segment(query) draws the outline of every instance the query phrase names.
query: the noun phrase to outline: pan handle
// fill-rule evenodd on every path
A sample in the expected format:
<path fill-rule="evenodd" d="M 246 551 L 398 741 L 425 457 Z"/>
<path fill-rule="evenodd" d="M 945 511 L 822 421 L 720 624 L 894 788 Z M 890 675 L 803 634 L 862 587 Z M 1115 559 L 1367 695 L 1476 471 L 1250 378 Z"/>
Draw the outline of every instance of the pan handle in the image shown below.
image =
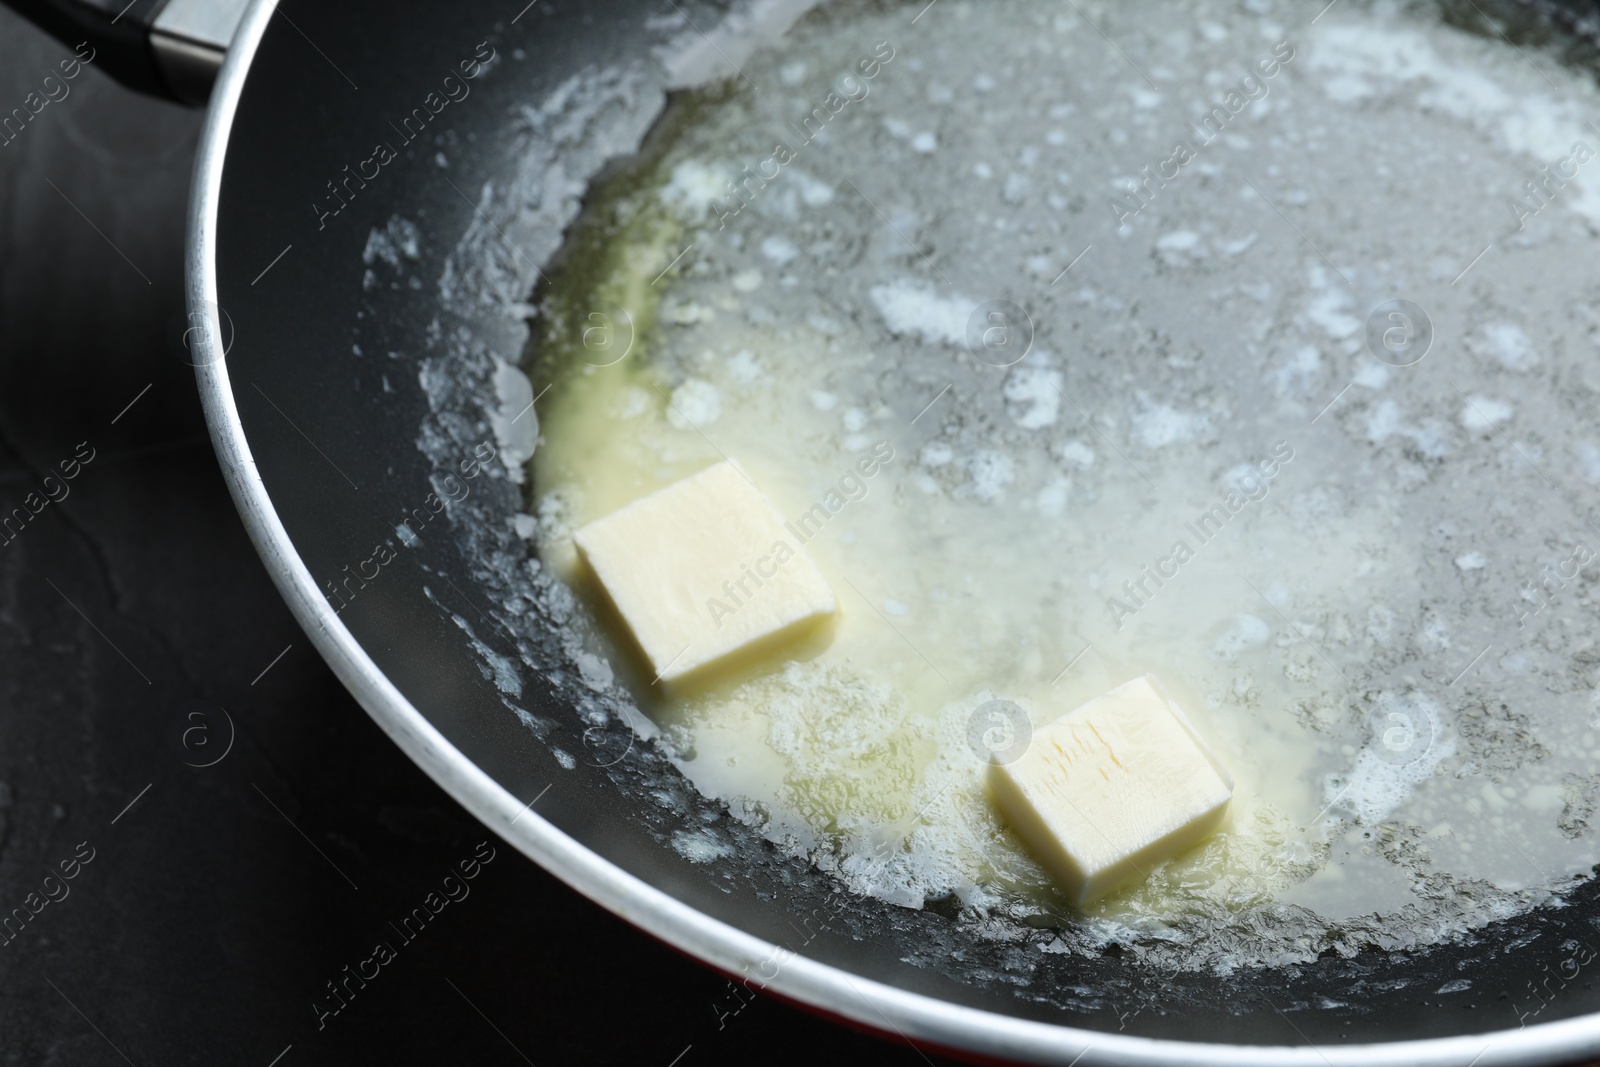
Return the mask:
<path fill-rule="evenodd" d="M 197 106 L 205 104 L 233 33 L 241 22 L 248 0 L 2 0 L 8 6 L 78 52 L 79 59 L 89 61 L 134 90 Z"/>

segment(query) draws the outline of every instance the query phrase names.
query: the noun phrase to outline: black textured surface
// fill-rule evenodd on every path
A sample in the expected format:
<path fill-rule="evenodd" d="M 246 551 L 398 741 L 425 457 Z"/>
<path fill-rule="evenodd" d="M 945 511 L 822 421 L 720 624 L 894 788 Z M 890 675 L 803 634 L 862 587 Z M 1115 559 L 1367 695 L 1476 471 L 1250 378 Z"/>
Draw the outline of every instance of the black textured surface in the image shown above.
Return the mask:
<path fill-rule="evenodd" d="M 409 942 L 391 930 L 489 836 L 389 743 L 334 679 L 290 619 L 238 523 L 204 431 L 191 371 L 180 361 L 182 225 L 199 114 L 133 96 L 90 69 L 0 152 L 0 514 L 25 504 L 46 476 L 85 442 L 95 458 L 0 549 L 0 917 L 43 901 L 47 874 L 79 852 L 92 855 L 19 930 L 0 934 L 0 1061 L 23 1064 L 577 1063 L 806 1063 L 852 1055 L 892 1064 L 925 1062 L 917 1051 L 859 1036 L 763 998 L 740 1010 L 726 983 L 598 910 L 496 841 L 493 860 Z M 0 105 L 9 112 L 70 52 L 0 8 Z M 335 1005 L 324 984 L 365 961 L 381 939 L 396 953 L 321 1029 L 314 1004 Z"/>

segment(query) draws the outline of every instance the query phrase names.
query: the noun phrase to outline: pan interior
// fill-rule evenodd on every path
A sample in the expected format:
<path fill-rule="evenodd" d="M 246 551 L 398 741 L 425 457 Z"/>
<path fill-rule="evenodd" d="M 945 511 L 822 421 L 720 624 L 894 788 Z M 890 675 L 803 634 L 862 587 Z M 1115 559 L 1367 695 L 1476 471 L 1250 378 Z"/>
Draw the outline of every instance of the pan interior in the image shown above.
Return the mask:
<path fill-rule="evenodd" d="M 538 808 L 552 823 L 619 867 L 733 926 L 817 960 L 912 991 L 1009 1015 L 1094 1029 L 1202 1041 L 1297 1044 L 1439 1036 L 1511 1025 L 1519 992 L 1592 936 L 1593 895 L 1587 883 L 1564 895 L 1566 906 L 1515 914 L 1472 935 L 1406 954 L 1381 951 L 1383 941 L 1359 940 L 1307 963 L 1284 967 L 1241 967 L 1228 974 L 1182 967 L 1169 971 L 1152 965 L 1163 946 L 1139 935 L 1090 943 L 1049 922 L 965 915 L 958 907 L 913 909 L 849 892 L 693 788 L 653 736 L 656 730 L 615 667 L 597 656 L 597 634 L 581 604 L 535 553 L 540 516 L 531 512 L 539 488 L 524 475 L 534 419 L 549 412 L 522 413 L 547 380 L 520 376 L 536 288 L 578 218 L 585 189 L 611 175 L 643 141 L 688 67 L 662 61 L 694 53 L 695 35 L 639 5 L 589 4 L 581 12 L 538 6 L 524 28 L 481 26 L 471 10 L 443 13 L 417 5 L 385 8 L 384 20 L 417 29 L 376 45 L 360 4 L 325 12 L 288 5 L 296 20 L 339 65 L 336 71 L 305 77 L 304 38 L 275 26 L 262 43 L 243 97 L 227 160 L 218 224 L 218 297 L 238 331 L 228 358 L 244 427 L 264 482 L 294 546 L 312 573 L 330 587 L 330 605 L 387 677 L 468 757 L 520 797 L 542 796 Z M 1378 418 L 1369 466 L 1385 495 L 1407 499 L 1432 492 L 1469 470 L 1498 487 L 1516 488 L 1511 504 L 1530 500 L 1531 486 L 1504 480 L 1517 451 L 1496 446 L 1499 436 L 1464 422 L 1438 382 L 1416 374 L 1409 385 L 1397 387 L 1401 367 L 1380 388 L 1355 381 L 1365 356 L 1334 344 L 1365 332 L 1328 339 L 1322 375 L 1294 372 L 1295 348 L 1257 337 L 1259 366 L 1247 363 L 1216 339 L 1210 345 L 1229 359 L 1205 393 L 1206 365 L 1183 366 L 1192 353 L 1180 342 L 1182 315 L 1155 313 L 1156 296 L 1140 291 L 1118 296 L 1106 282 L 1087 300 L 1071 276 L 1059 285 L 1073 286 L 1062 317 L 1035 315 L 1039 349 L 1059 360 L 1054 366 L 1020 363 L 1040 374 L 1063 373 L 1062 389 L 1078 399 L 1080 389 L 1107 403 L 1132 396 L 1135 369 L 1152 369 L 1164 389 L 1181 380 L 1197 386 L 1201 403 L 1186 402 L 1181 412 L 1209 416 L 1211 439 L 1148 446 L 1149 473 L 1159 486 L 1189 470 L 1215 488 L 1228 468 L 1222 440 L 1258 440 L 1255 436 L 1234 437 L 1233 427 L 1275 418 L 1287 402 L 1302 407 L 1308 440 L 1347 442 Z M 1312 273 L 1322 261 L 1270 228 L 1278 213 L 1240 199 L 1227 210 L 1251 214 L 1250 229 L 1214 235 L 1191 227 L 1197 238 L 1152 246 L 1174 230 L 1148 231 L 1134 218 L 1135 237 L 1082 237 L 1098 253 L 1115 251 L 1130 287 L 1144 269 L 1194 286 L 1229 260 L 1221 242 L 1239 240 L 1255 229 L 1258 248 L 1275 250 L 1277 262 L 1294 266 L 1272 281 L 1282 307 L 1271 308 L 1220 275 L 1213 280 L 1217 302 L 1243 316 L 1229 331 L 1248 338 L 1258 318 L 1307 319 L 1300 328 L 1323 328 L 1312 307 Z M 1445 283 L 1442 292 L 1469 294 L 1457 304 L 1428 304 L 1441 343 L 1457 337 L 1458 380 L 1468 398 L 1488 387 L 1472 373 L 1500 374 L 1468 340 L 1496 314 L 1520 318 L 1525 330 L 1572 329 L 1574 279 L 1548 267 L 1549 290 L 1527 283 L 1520 297 L 1544 301 L 1528 307 L 1558 311 L 1546 318 L 1516 312 L 1514 286 L 1502 297 Z M 493 52 L 468 99 L 450 103 L 423 136 L 395 142 L 396 158 L 329 217 L 325 192 L 334 179 L 371 156 L 363 141 L 392 136 L 383 129 L 423 104 L 416 71 L 450 71 L 477 53 L 481 41 Z M 1030 258 L 1059 256 L 1049 265 L 1059 271 L 1067 262 L 1053 239 L 1025 248 L 1031 237 L 996 230 L 993 272 L 974 262 L 974 277 L 1012 277 L 1011 301 L 1051 281 L 1031 274 Z M 901 220 L 884 204 L 889 223 L 860 207 L 840 237 L 866 256 L 886 256 L 889 282 L 925 269 L 893 239 Z M 1434 259 L 1417 268 L 1396 253 L 1392 272 L 1370 267 L 1348 287 L 1349 305 L 1323 307 L 1322 319 L 1363 318 L 1368 301 L 1390 297 L 1402 280 L 1436 287 Z M 1405 643 L 1384 669 L 1415 686 L 1451 681 L 1443 648 L 1426 660 L 1403 625 L 1416 619 L 1418 604 L 1390 606 Z M 963 410 L 974 436 L 964 447 L 1023 430 L 1027 396 L 1007 398 L 1003 390 Z M 988 222 L 1008 211 L 1007 183 L 1025 197 L 1070 197 L 1037 162 L 1027 190 L 1008 179 L 1020 162 L 1010 151 L 993 157 Z M 915 59 L 922 23 L 936 14 L 982 21 L 979 11 L 946 0 L 912 26 L 913 10 L 872 8 L 867 17 L 901 17 L 896 63 Z M 1103 338 L 1088 347 L 1094 362 L 1075 350 L 1071 331 L 1106 331 L 1119 314 L 1106 299 L 1137 303 L 1152 327 L 1133 337 Z M 1447 196 L 1450 170 L 1400 166 L 1398 158 L 1388 174 L 1368 173 L 1408 195 Z M 885 403 L 909 420 L 911 395 L 930 398 L 942 383 L 916 377 L 929 361 L 901 360 L 912 380 L 881 383 Z M 1525 525 L 1519 542 L 1508 518 L 1488 544 L 1509 545 L 1507 571 L 1524 562 L 1540 565 L 1545 528 Z M 1541 370 L 1505 375 L 1506 391 L 1532 387 L 1559 366 L 1573 391 L 1585 388 L 1571 349 L 1548 353 Z M 1291 658 L 1310 644 L 1303 637 L 1282 647 L 1244 648 L 1239 655 L 1278 656 L 1271 686 L 1290 685 L 1282 665 L 1296 662 L 1326 683 L 1327 668 Z M 999 378 L 953 344 L 943 358 L 971 397 Z M 1399 94 L 1427 90 L 1425 79 L 1402 77 L 1391 87 L 1376 70 L 1362 75 L 1384 91 L 1357 109 L 1401 111 Z M 863 337 L 874 331 L 886 353 L 914 342 L 895 335 L 874 305 L 841 325 Z M 1574 983 L 1542 1009 L 1538 1022 L 1579 1014 L 1593 1008 L 1592 995 Z M 1441 535 L 1436 528 L 1393 528 L 1384 558 L 1398 560 Z M 1292 219 L 1292 176 L 1270 170 L 1287 160 L 1264 164 L 1261 191 Z M 1580 476 L 1581 466 L 1561 468 L 1540 460 L 1555 455 L 1554 418 L 1527 424 L 1530 432 L 1553 433 L 1533 460 L 1553 479 Z M 1222 395 L 1238 384 L 1245 399 L 1260 394 L 1260 370 L 1288 367 L 1260 410 Z M 1530 392 L 1498 396 L 1523 418 L 1560 414 Z M 1476 630 L 1455 622 L 1449 644 L 1459 670 L 1477 649 Z M 1118 40 L 1136 41 L 1141 29 L 1114 12 L 1095 12 L 1096 25 Z M 1080 207 L 1085 224 L 1103 227 L 1113 218 L 1102 202 L 1102 189 Z M 1314 616 L 1335 606 L 1301 606 L 1292 600 L 1276 605 L 1297 622 L 1324 626 Z M 1087 52 L 1095 80 L 1110 86 L 1116 54 Z M 695 22 L 715 33 L 740 19 L 696 9 Z M 1333 371 L 1350 371 L 1351 388 L 1330 413 L 1310 421 L 1344 384 Z M 1354 493 L 1339 503 L 1347 513 L 1381 509 L 1376 501 Z M 1316 241 L 1345 272 L 1356 269 L 1336 241 Z M 1520 447 L 1534 443 L 1520 425 L 1491 420 Z M 1299 26 L 1300 11 L 1286 8 L 1251 14 Z M 860 183 L 878 172 L 868 167 L 849 175 L 876 202 L 894 199 Z M 1429 456 L 1430 427 L 1453 446 L 1447 457 Z M 741 66 L 751 56 L 732 47 L 734 36 L 714 38 L 718 47 Z M 1384 388 L 1402 394 L 1390 422 L 1380 414 Z M 1263 502 L 1294 515 L 1291 494 L 1276 490 Z M 1460 1009 L 1469 1003 L 1505 1012 L 1500 1023 Z M 1099 428 L 1124 436 L 1131 416 L 1112 406 L 1120 418 Z M 1476 664 L 1502 673 L 1506 645 Z M 1310 43 L 1281 77 L 1296 76 L 1315 51 Z M 904 147 L 912 172 L 929 164 L 907 140 Z M 977 110 L 983 90 L 962 86 L 960 98 Z M 986 285 L 964 281 L 966 296 L 990 300 Z M 923 55 L 920 85 L 935 77 L 936 59 Z M 702 850 L 684 847 L 684 835 L 701 836 L 716 846 Z M 1119 82 L 1117 108 L 1142 107 Z M 1551 224 L 1546 245 L 1570 239 L 1570 230 Z M 1576 621 L 1548 628 L 1546 643 L 1573 631 Z M 268 274 L 260 270 L 292 240 L 293 248 Z M 1541 665 L 1530 673 L 1542 684 L 1561 675 Z M 1325 89 L 1310 79 L 1293 90 L 1308 97 Z M 1552 503 L 1538 502 L 1523 515 L 1550 516 Z M 1444 346 L 1412 370 L 1439 366 Z M 1252 613 L 1287 634 L 1260 603 Z M 1495 503 L 1484 494 L 1484 514 L 1465 517 L 1490 521 Z M 1104 472 L 1116 457 L 1096 449 L 1096 462 Z M 1419 1015 L 1418 999 L 1449 1006 Z M 1084 95 L 1078 107 L 1091 112 L 1103 98 Z M 905 453 L 922 467 L 924 440 Z M 1200 187 L 1206 174 L 1198 169 L 1180 179 Z M 1459 568 L 1451 556 L 1445 565 L 1466 576 L 1490 569 Z M 1351 746 L 1349 772 L 1369 740 Z M 1189 468 L 1163 457 L 1190 451 Z M 692 268 L 673 286 L 699 285 Z M 1549 54 L 1536 50 L 1535 57 L 1557 76 Z M 1485 619 L 1495 609 L 1486 593 L 1470 600 L 1486 604 Z M 1449 253 L 1464 267 L 1474 249 Z M 803 915 L 805 935 L 794 934 L 791 919 Z M 1073 476 L 1075 490 L 1092 486 L 1089 476 Z M 1176 182 L 1161 195 L 1191 196 Z M 1049 145 L 1049 127 L 1027 134 Z M 1252 61 L 1260 47 L 1252 37 L 1244 53 Z M 1249 380 L 1235 384 L 1227 375 L 1249 370 Z M 1272 91 L 1290 97 L 1289 81 L 1281 81 Z M 486 444 L 495 457 L 473 465 Z M 1571 220 L 1552 207 L 1541 218 Z M 1467 43 L 1482 48 L 1494 43 L 1481 36 Z M 861 307 L 859 293 L 839 307 Z M 1140 616 L 1165 608 L 1157 599 Z M 1169 402 L 1147 389 L 1152 405 Z M 1467 733 L 1455 719 L 1459 747 Z M 1078 38 L 1075 49 L 1102 38 Z M 1277 593 L 1263 584 L 1268 605 Z M 1449 463 L 1469 464 L 1459 475 Z M 1158 66 L 1150 75 L 1166 84 Z"/>

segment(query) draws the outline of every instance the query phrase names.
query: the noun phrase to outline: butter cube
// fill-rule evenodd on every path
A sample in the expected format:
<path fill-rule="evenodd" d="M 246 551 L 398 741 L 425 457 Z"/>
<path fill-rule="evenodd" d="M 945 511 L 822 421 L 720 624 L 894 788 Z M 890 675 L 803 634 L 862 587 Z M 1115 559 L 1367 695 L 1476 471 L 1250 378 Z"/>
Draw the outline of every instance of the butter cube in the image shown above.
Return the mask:
<path fill-rule="evenodd" d="M 1220 824 L 1232 796 L 1233 781 L 1176 705 L 1150 674 L 1117 687 L 1036 731 L 1025 752 L 1008 764 L 990 762 L 987 787 L 1001 814 L 1075 905 L 1090 902 L 1197 844 Z"/>
<path fill-rule="evenodd" d="M 642 498 L 576 531 L 574 538 L 578 550 L 608 594 L 660 680 L 666 685 L 739 653 L 768 648 L 796 630 L 837 610 L 835 594 L 776 508 L 732 462 L 724 461 Z"/>

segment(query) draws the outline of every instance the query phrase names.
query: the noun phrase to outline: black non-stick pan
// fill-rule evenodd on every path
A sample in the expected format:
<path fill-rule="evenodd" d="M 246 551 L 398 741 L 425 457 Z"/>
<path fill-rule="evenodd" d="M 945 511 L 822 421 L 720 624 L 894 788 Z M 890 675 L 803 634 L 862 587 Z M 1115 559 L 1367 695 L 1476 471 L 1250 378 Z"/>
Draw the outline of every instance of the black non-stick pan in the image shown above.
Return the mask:
<path fill-rule="evenodd" d="M 1215 974 L 1147 970 L 1132 955 L 1044 953 L 1052 932 L 1018 927 L 1013 938 L 977 937 L 957 919 L 850 894 L 803 861 L 785 856 L 688 785 L 649 739 L 647 725 L 602 714 L 562 643 L 563 621 L 528 597 L 530 547 L 511 524 L 531 488 L 488 461 L 468 481 L 440 460 L 518 448 L 495 365 L 528 356 L 529 325 L 504 309 L 531 296 L 581 206 L 586 183 L 637 147 L 660 111 L 671 81 L 657 57 L 667 40 L 721 26 L 730 13 L 710 3 L 545 0 L 505 5 L 254 0 L 241 17 L 216 80 L 194 184 L 188 259 L 191 354 L 217 450 L 240 512 L 274 580 L 325 658 L 370 714 L 418 764 L 498 835 L 584 894 L 656 937 L 749 986 L 868 1028 L 988 1060 L 1069 1064 L 1496 1064 L 1569 1062 L 1600 1055 L 1600 991 L 1585 970 L 1521 1025 L 1514 1007 L 1578 946 L 1600 939 L 1600 890 L 1589 880 L 1552 907 L 1505 920 L 1449 945 Z M 99 48 L 123 77 L 182 96 L 203 94 L 209 52 L 200 31 L 151 51 L 147 36 L 162 7 L 135 0 Z M 739 848 L 712 862 L 692 863 L 671 846 L 674 832 L 713 825 Z M 33 13 L 65 38 L 104 33 L 111 15 L 73 8 Z M 424 534 L 397 544 L 396 525 L 428 507 Z M 1465 977 L 1472 992 L 1446 999 L 1435 992 Z M 565 180 L 544 180 L 559 160 Z"/>

